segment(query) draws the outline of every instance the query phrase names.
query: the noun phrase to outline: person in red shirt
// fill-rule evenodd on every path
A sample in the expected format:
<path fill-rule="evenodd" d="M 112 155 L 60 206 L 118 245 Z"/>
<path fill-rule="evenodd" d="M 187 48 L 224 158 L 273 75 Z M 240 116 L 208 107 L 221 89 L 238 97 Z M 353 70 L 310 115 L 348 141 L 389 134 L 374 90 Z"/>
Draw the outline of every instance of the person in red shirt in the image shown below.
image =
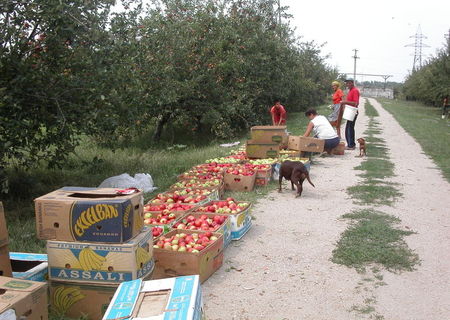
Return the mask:
<path fill-rule="evenodd" d="M 355 87 L 353 78 L 345 80 L 346 85 L 349 90 L 345 99 L 341 103 L 341 107 L 348 105 L 358 108 L 359 104 L 360 93 L 357 87 Z M 355 140 L 355 131 L 354 129 L 358 114 L 357 113 L 353 121 L 347 121 L 345 129 L 345 136 L 347 143 L 346 150 L 354 150 L 356 145 Z"/>
<path fill-rule="evenodd" d="M 333 81 L 331 86 L 334 92 L 332 97 L 333 105 L 333 112 L 329 115 L 328 119 L 331 125 L 336 128 L 337 133 L 339 137 L 341 137 L 340 128 L 340 124 L 341 122 L 339 118 L 341 106 L 341 102 L 344 95 L 343 91 L 340 88 L 340 83 L 337 81 Z"/>
<path fill-rule="evenodd" d="M 285 108 L 280 103 L 280 99 L 279 101 L 278 99 L 274 101 L 274 105 L 270 110 L 271 115 L 272 119 L 272 125 L 275 126 L 286 125 L 286 113 L 287 115 Z"/>

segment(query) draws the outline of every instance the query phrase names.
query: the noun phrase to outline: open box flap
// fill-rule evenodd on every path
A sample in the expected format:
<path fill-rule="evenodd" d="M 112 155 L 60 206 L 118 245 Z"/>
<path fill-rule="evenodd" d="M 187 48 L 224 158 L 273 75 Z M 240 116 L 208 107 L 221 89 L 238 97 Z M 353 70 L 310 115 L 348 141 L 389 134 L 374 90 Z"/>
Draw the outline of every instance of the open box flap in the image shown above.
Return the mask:
<path fill-rule="evenodd" d="M 48 261 L 48 257 L 47 254 L 31 253 L 11 252 L 9 252 L 9 255 L 11 260 L 25 261 L 39 261 L 46 262 Z"/>
<path fill-rule="evenodd" d="M 131 319 L 131 317 L 140 293 L 142 284 L 142 279 L 138 279 L 136 280 L 130 281 L 122 283 L 117 290 L 103 318 L 105 320 Z"/>

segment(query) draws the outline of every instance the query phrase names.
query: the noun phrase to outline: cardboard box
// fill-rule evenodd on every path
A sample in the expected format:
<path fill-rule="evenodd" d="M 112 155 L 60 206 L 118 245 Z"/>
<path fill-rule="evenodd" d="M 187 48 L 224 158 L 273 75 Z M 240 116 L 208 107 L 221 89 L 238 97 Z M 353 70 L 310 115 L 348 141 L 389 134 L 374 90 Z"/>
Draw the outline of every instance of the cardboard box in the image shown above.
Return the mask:
<path fill-rule="evenodd" d="M 9 254 L 13 273 L 13 277 L 17 279 L 29 280 L 43 282 L 47 282 L 48 278 L 48 259 L 47 254 L 28 253 L 10 252 Z"/>
<path fill-rule="evenodd" d="M 288 148 L 289 150 L 300 151 L 300 136 L 294 136 L 290 135 L 288 139 Z"/>
<path fill-rule="evenodd" d="M 345 151 L 345 144 L 344 142 L 340 142 L 339 145 L 332 149 L 331 152 L 334 155 L 344 155 Z"/>
<path fill-rule="evenodd" d="M 46 283 L 15 279 L 7 277 L 0 277 L 0 319 L 4 314 L 13 313 L 13 312 L 9 310 L 14 310 L 15 317 L 11 319 L 41 320 L 48 320 L 47 284 Z"/>
<path fill-rule="evenodd" d="M 323 152 L 324 148 L 324 145 L 325 141 L 321 139 L 319 139 L 308 137 L 300 137 L 300 145 L 299 147 L 300 151 L 305 152 L 314 152 L 318 153 Z"/>
<path fill-rule="evenodd" d="M 153 242 L 151 228 L 145 228 L 141 234 L 126 243 L 122 244 L 75 242 L 51 241 L 47 241 L 47 247 L 49 271 L 49 279 L 59 281 L 84 282 L 89 282 L 92 284 L 117 284 L 122 282 L 144 277 L 151 273 L 154 267 L 153 252 Z"/>
<path fill-rule="evenodd" d="M 231 220 L 228 216 L 225 222 L 216 230 L 212 232 L 214 232 L 222 234 L 224 238 L 224 249 L 228 246 L 231 241 Z M 193 212 L 185 215 L 181 220 L 185 219 L 187 216 L 191 215 L 195 217 L 196 219 L 200 217 L 201 215 L 205 215 L 209 218 L 213 219 L 215 215 L 220 215 L 227 216 L 219 213 L 201 212 Z M 187 229 L 182 229 L 185 230 L 189 230 Z"/>
<path fill-rule="evenodd" d="M 256 178 L 255 182 L 255 186 L 258 187 L 267 186 L 270 182 L 270 178 Z"/>
<path fill-rule="evenodd" d="M 0 202 L 0 247 L 1 247 L 8 244 L 9 242 L 8 233 L 5 216 L 4 209 L 2 202 Z"/>
<path fill-rule="evenodd" d="M 265 143 L 257 143 L 252 140 L 248 140 L 246 146 L 246 150 L 248 158 L 258 159 L 273 158 L 277 158 L 279 154 L 279 150 L 280 148 L 279 144 L 275 143 L 263 144 Z"/>
<path fill-rule="evenodd" d="M 182 252 L 165 250 L 165 249 L 154 248 L 155 270 L 152 278 L 157 279 L 187 275 L 194 275 L 198 274 L 202 283 L 206 280 L 217 270 L 223 265 L 223 235 L 218 233 L 212 233 L 219 238 L 218 239 L 198 253 Z M 204 233 L 200 231 L 180 230 L 176 229 L 166 234 L 165 237 L 169 238 L 173 235 L 179 233 L 193 234 L 194 233 Z"/>
<path fill-rule="evenodd" d="M 244 210 L 236 214 L 226 214 L 230 216 L 231 220 L 231 234 L 232 240 L 240 240 L 247 232 L 251 227 L 252 225 L 252 219 L 250 213 L 251 204 L 249 204 L 249 206 Z M 244 203 L 242 202 L 237 202 L 240 203 Z"/>
<path fill-rule="evenodd" d="M 269 143 L 267 144 L 275 143 L 279 145 L 286 141 L 287 135 L 286 126 L 255 126 L 251 128 L 251 139 L 256 143 Z"/>
<path fill-rule="evenodd" d="M 0 276 L 7 277 L 12 277 L 12 273 L 11 262 L 10 262 L 8 246 L 4 245 L 5 246 L 0 247 Z"/>
<path fill-rule="evenodd" d="M 77 241 L 124 243 L 139 234 L 143 226 L 143 197 L 141 192 L 125 195 L 118 195 L 115 189 L 109 188 L 89 188 L 65 187 L 35 199 L 37 237 L 44 240 Z"/>
<path fill-rule="evenodd" d="M 85 316 L 87 320 L 97 320 L 102 318 L 110 303 L 119 285 L 95 285 L 88 283 L 79 283 L 67 282 L 49 281 L 50 295 L 50 308 L 55 314 L 76 319 Z"/>
<path fill-rule="evenodd" d="M 235 191 L 246 192 L 251 191 L 255 188 L 254 187 L 256 176 L 256 171 L 255 174 L 251 175 L 252 176 L 237 175 L 226 173 L 225 174 L 224 180 L 225 190 Z"/>
<path fill-rule="evenodd" d="M 159 320 L 168 319 L 191 320 L 204 320 L 202 294 L 198 275 L 147 281 L 138 280 L 122 283 L 117 290 L 102 320 L 132 319 L 150 319 Z"/>

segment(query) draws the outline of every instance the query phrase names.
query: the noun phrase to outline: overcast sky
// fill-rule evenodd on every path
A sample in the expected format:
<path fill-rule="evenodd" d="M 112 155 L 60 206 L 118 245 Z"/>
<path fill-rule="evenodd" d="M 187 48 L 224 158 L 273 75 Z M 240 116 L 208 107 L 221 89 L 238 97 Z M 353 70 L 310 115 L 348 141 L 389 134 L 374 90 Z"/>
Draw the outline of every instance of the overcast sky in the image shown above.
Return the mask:
<path fill-rule="evenodd" d="M 331 57 L 328 61 L 332 66 L 336 66 L 340 72 L 353 72 L 353 49 L 358 49 L 357 73 L 389 74 L 393 76 L 392 80 L 401 82 L 412 68 L 414 48 L 404 46 L 414 42 L 414 38 L 408 38 L 415 34 L 420 23 L 422 33 L 429 38 L 424 39 L 424 43 L 429 44 L 430 48 L 423 48 L 423 53 L 429 57 L 436 54 L 436 50 L 443 47 L 444 39 L 444 34 L 448 33 L 450 28 L 450 0 L 431 0 L 419 1 L 415 0 L 341 1 L 319 0 L 281 0 L 281 5 L 290 7 L 289 11 L 294 17 L 291 22 L 297 29 L 297 34 L 303 36 L 304 40 L 314 40 L 320 43 L 327 43 L 323 49 L 324 53 L 330 53 Z M 382 78 L 368 77 L 361 78 L 357 76 L 357 80 L 383 80 Z"/>

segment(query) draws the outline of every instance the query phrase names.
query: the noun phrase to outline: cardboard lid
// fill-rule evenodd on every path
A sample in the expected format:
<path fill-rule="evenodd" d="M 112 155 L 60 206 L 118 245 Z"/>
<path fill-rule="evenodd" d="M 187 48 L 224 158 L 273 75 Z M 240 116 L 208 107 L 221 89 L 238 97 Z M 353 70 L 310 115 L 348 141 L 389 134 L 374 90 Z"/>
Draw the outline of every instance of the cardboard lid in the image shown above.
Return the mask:
<path fill-rule="evenodd" d="M 0 289 L 13 292 L 32 292 L 37 290 L 47 285 L 45 284 L 47 283 L 26 280 L 16 279 L 13 278 L 0 276 Z"/>
<path fill-rule="evenodd" d="M 118 193 L 118 189 L 114 188 L 96 188 L 74 187 L 64 187 L 59 189 L 40 197 L 34 200 L 54 200 L 63 201 L 86 200 L 118 200 L 128 199 L 137 195 L 141 195 L 142 191 L 137 192 L 129 194 Z"/>

